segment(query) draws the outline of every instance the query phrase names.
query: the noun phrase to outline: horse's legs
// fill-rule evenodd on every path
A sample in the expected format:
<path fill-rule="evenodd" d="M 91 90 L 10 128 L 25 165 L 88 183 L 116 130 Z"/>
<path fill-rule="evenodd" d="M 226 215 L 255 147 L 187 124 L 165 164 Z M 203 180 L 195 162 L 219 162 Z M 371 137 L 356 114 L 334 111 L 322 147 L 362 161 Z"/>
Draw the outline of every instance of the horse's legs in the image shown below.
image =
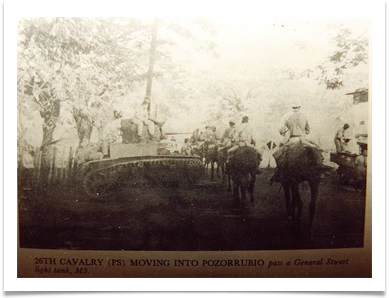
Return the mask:
<path fill-rule="evenodd" d="M 233 181 L 232 185 L 233 187 L 233 193 L 234 203 L 237 205 L 239 205 L 240 202 L 239 197 L 239 188 L 240 188 L 238 183 L 236 182 L 238 181 Z"/>
<path fill-rule="evenodd" d="M 254 201 L 254 189 L 256 177 L 255 173 L 252 175 L 251 176 L 250 182 L 249 184 L 248 191 L 250 195 L 250 202 L 251 202 L 253 206 L 255 202 Z"/>
<path fill-rule="evenodd" d="M 295 221 L 299 221 L 300 219 L 302 208 L 302 202 L 300 198 L 299 189 L 299 185 L 297 184 L 291 186 L 292 198 L 292 205 L 293 215 Z M 295 215 L 295 207 L 297 207 L 297 217 L 294 217 Z"/>
<path fill-rule="evenodd" d="M 213 161 L 209 162 L 211 163 L 211 180 L 213 180 L 214 176 L 214 162 Z"/>
<path fill-rule="evenodd" d="M 225 164 L 226 163 L 222 162 L 221 161 L 220 166 L 222 174 L 222 182 L 225 182 Z"/>
<path fill-rule="evenodd" d="M 232 180 L 233 194 L 234 202 L 234 206 L 237 208 L 241 208 L 242 206 L 242 204 L 243 196 L 241 201 L 240 197 L 240 191 L 241 191 L 243 195 L 242 185 L 241 187 L 242 183 L 241 177 L 238 176 L 240 175 L 233 175 Z"/>
<path fill-rule="evenodd" d="M 284 184 L 283 186 L 285 198 L 286 208 L 288 219 L 295 217 L 292 214 L 291 203 L 291 199 L 290 190 L 289 186 L 288 186 Z"/>
<path fill-rule="evenodd" d="M 229 191 L 231 191 L 231 175 L 230 166 L 227 162 L 224 164 L 225 170 L 225 175 L 227 175 L 228 184 L 228 188 L 226 189 Z"/>
<path fill-rule="evenodd" d="M 309 228 L 309 235 L 308 235 L 310 242 L 312 239 L 312 228 L 315 211 L 316 205 L 316 201 L 318 196 L 319 182 L 319 181 L 315 179 L 316 180 L 311 180 L 310 179 L 309 184 L 311 191 L 311 200 L 309 209 L 310 213 Z"/>
<path fill-rule="evenodd" d="M 216 161 L 217 167 L 216 174 L 217 172 L 217 177 L 220 178 L 220 172 L 219 174 L 220 169 L 220 165 L 219 162 Z"/>
<path fill-rule="evenodd" d="M 241 201 L 243 205 L 246 200 L 246 187 L 242 182 L 240 186 L 241 196 Z"/>

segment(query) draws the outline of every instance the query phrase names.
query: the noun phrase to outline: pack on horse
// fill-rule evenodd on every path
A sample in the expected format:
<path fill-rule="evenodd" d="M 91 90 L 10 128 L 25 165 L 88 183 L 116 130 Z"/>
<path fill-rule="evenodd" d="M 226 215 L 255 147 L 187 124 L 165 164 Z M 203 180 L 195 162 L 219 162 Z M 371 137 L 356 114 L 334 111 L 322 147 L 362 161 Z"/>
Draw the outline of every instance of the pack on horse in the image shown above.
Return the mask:
<path fill-rule="evenodd" d="M 260 157 L 254 147 L 248 146 L 239 147 L 230 157 L 228 165 L 232 180 L 233 184 L 233 194 L 236 201 L 239 205 L 242 205 L 246 199 L 246 191 L 248 191 L 250 196 L 250 200 L 251 204 L 254 204 L 254 189 L 256 177 L 257 169 L 259 165 L 260 161 Z M 239 190 L 241 195 L 241 201 L 239 195 Z"/>
<path fill-rule="evenodd" d="M 309 211 L 310 215 L 308 229 L 308 236 L 309 240 L 312 240 L 312 228 L 321 176 L 324 169 L 317 161 L 318 156 L 322 156 L 320 151 L 317 147 L 308 145 L 301 142 L 289 144 L 284 150 L 283 154 L 280 156 L 275 155 L 277 163 L 276 173 L 271 180 L 272 181 L 280 182 L 284 190 L 285 200 L 288 219 L 293 221 L 294 225 L 299 223 L 303 206 L 303 203 L 300 197 L 299 186 L 302 182 L 307 181 L 310 188 L 310 202 Z"/>

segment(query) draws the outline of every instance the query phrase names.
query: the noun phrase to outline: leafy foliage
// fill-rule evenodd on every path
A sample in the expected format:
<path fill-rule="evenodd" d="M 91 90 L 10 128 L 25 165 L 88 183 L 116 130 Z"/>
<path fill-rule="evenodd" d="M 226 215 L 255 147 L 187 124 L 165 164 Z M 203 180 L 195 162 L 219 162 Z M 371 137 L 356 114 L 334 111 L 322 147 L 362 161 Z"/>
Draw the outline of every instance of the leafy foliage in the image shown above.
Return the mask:
<path fill-rule="evenodd" d="M 138 33 L 144 29 L 141 25 L 132 21 L 121 23 L 114 19 L 62 18 L 38 18 L 36 19 L 23 19 L 19 21 L 18 89 L 20 93 L 30 94 L 32 99 L 38 103 L 41 114 L 47 123 L 50 119 L 55 122 L 59 119 L 53 119 L 53 109 L 60 110 L 60 102 L 69 101 L 72 105 L 71 109 L 75 123 L 84 121 L 90 125 L 100 126 L 105 124 L 112 112 L 112 104 L 119 98 L 125 96 L 137 80 L 141 80 L 140 70 L 145 66 L 138 62 L 146 55 L 141 43 L 145 43 L 143 35 Z M 85 126 L 77 124 L 78 129 Z"/>
<path fill-rule="evenodd" d="M 308 69 L 297 75 L 292 71 L 290 79 L 305 77 L 314 77 L 320 84 L 324 84 L 326 88 L 331 90 L 338 89 L 345 87 L 345 81 L 351 70 L 362 64 L 367 64 L 369 58 L 368 53 L 368 39 L 362 35 L 355 38 L 351 30 L 343 26 L 337 27 L 337 34 L 331 41 L 335 48 L 325 61 L 322 62 L 313 69 Z"/>

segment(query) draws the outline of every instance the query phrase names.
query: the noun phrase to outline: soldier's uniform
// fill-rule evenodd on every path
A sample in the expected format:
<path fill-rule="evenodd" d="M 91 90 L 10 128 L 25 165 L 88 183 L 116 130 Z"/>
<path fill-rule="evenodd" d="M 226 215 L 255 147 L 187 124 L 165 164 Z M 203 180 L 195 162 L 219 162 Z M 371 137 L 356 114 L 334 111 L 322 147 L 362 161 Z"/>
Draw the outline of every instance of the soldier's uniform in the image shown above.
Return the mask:
<path fill-rule="evenodd" d="M 181 150 L 181 154 L 188 155 L 192 154 L 191 153 L 191 150 L 189 140 L 187 137 L 185 140 L 185 143 L 182 145 Z"/>
<path fill-rule="evenodd" d="M 345 132 L 349 127 L 350 126 L 346 123 L 342 128 L 338 130 L 335 136 L 334 143 L 335 143 L 336 151 L 337 153 L 341 153 L 345 151 L 347 145 L 345 141 Z"/>
<path fill-rule="evenodd" d="M 294 110 L 290 112 L 285 115 L 284 116 L 282 120 L 282 126 L 280 127 L 279 132 L 282 136 L 286 135 L 286 133 L 289 133 L 289 140 L 286 141 L 288 141 L 292 138 L 298 137 L 299 138 L 303 140 L 305 140 L 306 134 L 307 136 L 310 132 L 310 128 L 306 116 L 300 112 L 299 107 L 294 107 Z"/>
<path fill-rule="evenodd" d="M 260 163 L 261 157 L 261 155 L 257 148 L 255 147 L 256 143 L 253 137 L 252 131 L 251 127 L 248 122 L 249 118 L 245 115 L 242 119 L 242 123 L 237 127 L 234 133 L 233 139 L 232 146 L 227 152 L 227 164 L 226 168 L 228 173 L 230 169 L 228 165 L 230 161 L 230 160 L 235 153 L 236 150 L 240 147 L 247 147 L 245 146 L 251 147 L 255 149 L 258 155 L 258 159 Z M 259 169 L 257 169 L 257 173 L 260 173 Z"/>
<path fill-rule="evenodd" d="M 147 108 L 148 106 L 148 102 L 144 101 L 141 106 L 139 110 L 135 113 L 134 119 L 134 123 L 138 125 L 138 136 L 141 137 L 143 136 L 143 130 L 145 125 L 146 125 L 148 129 L 148 133 L 152 136 L 154 135 L 155 131 L 155 126 L 154 122 L 149 119 L 149 116 Z"/>
<path fill-rule="evenodd" d="M 199 129 L 196 129 L 193 133 L 190 139 L 190 143 L 195 144 L 193 143 L 198 143 L 196 142 L 200 141 L 200 134 Z"/>
<path fill-rule="evenodd" d="M 247 116 L 243 117 L 242 122 L 237 128 L 234 135 L 233 142 L 233 147 L 228 150 L 228 154 L 230 154 L 237 150 L 239 147 L 250 146 L 254 148 L 255 148 L 255 142 L 253 138 L 251 126 L 249 125 Z"/>
<path fill-rule="evenodd" d="M 240 147 L 246 146 L 250 146 L 254 145 L 255 142 L 253 138 L 252 131 L 252 130 L 248 123 L 242 123 L 237 129 L 234 138 L 234 142 Z"/>
<path fill-rule="evenodd" d="M 210 126 L 206 126 L 205 131 L 203 134 L 203 139 L 206 143 L 211 144 L 215 143 L 214 135 L 212 130 Z"/>
<path fill-rule="evenodd" d="M 277 164 L 277 167 L 280 168 L 285 164 L 285 154 L 289 146 L 293 144 L 300 143 L 318 149 L 318 148 L 314 143 L 307 140 L 306 137 L 310 132 L 310 127 L 307 119 L 305 115 L 300 112 L 300 104 L 292 104 L 293 110 L 285 115 L 282 119 L 282 123 L 279 132 L 282 136 L 286 136 L 286 140 L 282 147 L 273 154 Z M 329 169 L 324 165 L 322 163 L 324 159 L 322 155 L 319 150 L 315 150 L 314 156 L 314 160 L 318 168 Z M 275 177 L 273 177 L 274 181 L 279 181 L 283 178 L 280 175 L 280 171 L 277 171 Z"/>
<path fill-rule="evenodd" d="M 210 129 L 212 129 L 212 133 L 213 143 L 219 146 L 221 145 L 221 138 L 219 132 L 217 131 L 215 126 L 214 126 Z"/>
<path fill-rule="evenodd" d="M 221 149 L 228 148 L 226 149 L 232 148 L 235 135 L 236 130 L 235 123 L 232 119 L 229 123 L 230 125 L 224 132 L 221 140 L 222 144 L 222 145 Z"/>

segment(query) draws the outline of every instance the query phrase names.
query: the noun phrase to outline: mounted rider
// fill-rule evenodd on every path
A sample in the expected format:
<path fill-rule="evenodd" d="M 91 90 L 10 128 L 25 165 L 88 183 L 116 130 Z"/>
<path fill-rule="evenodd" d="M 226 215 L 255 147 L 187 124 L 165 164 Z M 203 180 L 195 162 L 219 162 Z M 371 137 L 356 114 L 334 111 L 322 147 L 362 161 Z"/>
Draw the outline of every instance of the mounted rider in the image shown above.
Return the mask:
<path fill-rule="evenodd" d="M 204 142 L 208 144 L 212 144 L 215 143 L 214 135 L 212 129 L 212 127 L 208 125 L 205 128 L 205 130 L 203 134 L 203 138 Z"/>
<path fill-rule="evenodd" d="M 198 127 L 192 134 L 191 139 L 190 137 L 190 142 L 191 144 L 195 144 L 200 141 L 201 137 L 201 134 Z"/>
<path fill-rule="evenodd" d="M 192 134 L 189 140 L 189 146 L 191 155 L 200 155 L 200 148 L 203 144 L 204 140 L 203 139 L 203 134 L 200 130 L 199 128 L 196 128 L 194 132 Z"/>
<path fill-rule="evenodd" d="M 209 150 L 213 149 L 217 146 L 216 141 L 216 137 L 212 126 L 207 125 L 203 134 L 202 135 L 202 139 L 204 142 L 199 148 L 203 153 L 204 154 Z"/>
<path fill-rule="evenodd" d="M 242 122 L 236 129 L 233 138 L 232 142 L 233 146 L 228 150 L 229 155 L 235 151 L 240 147 L 249 146 L 255 146 L 255 142 L 252 135 L 252 131 L 251 127 L 248 122 L 250 117 L 246 116 L 242 116 Z"/>
<path fill-rule="evenodd" d="M 282 119 L 282 123 L 279 129 L 279 134 L 285 137 L 284 144 L 273 155 L 276 161 L 277 167 L 278 169 L 283 167 L 285 163 L 286 153 L 288 149 L 294 144 L 302 143 L 305 146 L 312 147 L 318 150 L 313 150 L 314 154 L 313 155 L 314 161 L 318 169 L 328 170 L 327 166 L 323 165 L 323 161 L 324 159 L 317 145 L 310 141 L 305 138 L 310 132 L 310 127 L 306 116 L 300 111 L 301 105 L 299 102 L 296 102 L 291 105 L 292 111 L 284 115 Z M 283 179 L 280 176 L 280 171 L 276 171 L 276 173 L 272 180 L 279 182 Z"/>
<path fill-rule="evenodd" d="M 219 133 L 216 128 L 216 126 L 213 126 L 211 127 L 213 140 L 215 144 L 219 147 L 221 144 L 221 138 Z"/>
<path fill-rule="evenodd" d="M 234 141 L 239 147 L 248 146 L 255 146 L 255 142 L 253 138 L 251 126 L 248 124 L 249 118 L 248 116 L 243 116 L 242 121 L 242 123 L 237 127 L 235 135 Z"/>
<path fill-rule="evenodd" d="M 228 162 L 231 155 L 233 155 L 236 150 L 240 147 L 244 147 L 246 146 L 254 148 L 257 152 L 258 153 L 258 157 L 260 158 L 260 154 L 258 150 L 255 145 L 256 145 L 256 143 L 253 137 L 252 130 L 252 129 L 248 122 L 250 117 L 246 116 L 242 116 L 242 123 L 236 128 L 232 143 L 233 146 L 229 149 L 228 148 L 227 155 L 228 153 L 227 162 Z"/>
<path fill-rule="evenodd" d="M 229 126 L 224 132 L 221 139 L 221 148 L 218 150 L 229 149 L 234 146 L 233 145 L 235 134 L 236 133 L 235 120 L 231 119 L 229 122 Z"/>

